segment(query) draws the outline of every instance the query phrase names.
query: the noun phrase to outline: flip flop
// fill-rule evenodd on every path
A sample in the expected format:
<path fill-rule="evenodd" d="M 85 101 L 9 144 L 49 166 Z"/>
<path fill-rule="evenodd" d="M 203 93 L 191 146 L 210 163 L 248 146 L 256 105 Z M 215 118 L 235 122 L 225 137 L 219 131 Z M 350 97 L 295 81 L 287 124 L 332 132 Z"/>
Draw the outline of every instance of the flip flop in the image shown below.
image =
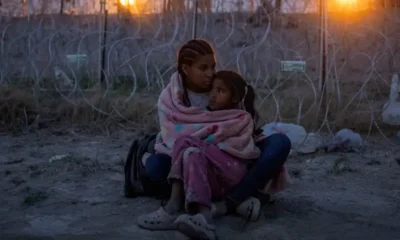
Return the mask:
<path fill-rule="evenodd" d="M 200 240 L 215 240 L 217 239 L 215 226 L 211 224 L 208 224 L 205 218 L 202 214 L 197 214 L 193 216 L 187 214 L 183 214 L 176 219 L 175 223 L 176 227 L 181 233 L 185 235 L 191 239 Z"/>
<path fill-rule="evenodd" d="M 174 223 L 177 219 L 179 215 L 171 215 L 166 212 L 162 206 L 161 208 L 160 208 L 156 211 L 152 213 L 146 215 L 142 215 L 138 217 L 137 222 L 139 226 L 145 229 L 152 230 L 176 230 L 176 227 Z"/>

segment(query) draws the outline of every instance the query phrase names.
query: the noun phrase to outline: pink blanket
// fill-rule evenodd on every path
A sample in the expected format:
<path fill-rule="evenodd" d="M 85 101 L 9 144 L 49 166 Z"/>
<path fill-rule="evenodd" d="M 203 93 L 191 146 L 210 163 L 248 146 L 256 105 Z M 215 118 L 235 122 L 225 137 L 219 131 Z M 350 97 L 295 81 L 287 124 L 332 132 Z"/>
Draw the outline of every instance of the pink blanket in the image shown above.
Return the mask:
<path fill-rule="evenodd" d="M 250 114 L 243 110 L 238 109 L 217 111 L 211 112 L 198 107 L 187 107 L 183 105 L 183 88 L 179 74 L 175 73 L 172 77 L 170 82 L 162 92 L 159 98 L 158 105 L 158 114 L 161 127 L 161 131 L 156 141 L 155 150 L 160 153 L 171 155 L 175 140 L 180 136 L 188 135 L 198 137 L 212 144 L 216 144 L 221 149 L 236 157 L 243 159 L 254 159 L 260 156 L 260 151 L 255 145 L 253 138 L 254 123 Z"/>
<path fill-rule="evenodd" d="M 250 114 L 243 110 L 238 109 L 217 111 L 211 112 L 198 107 L 186 107 L 183 103 L 183 87 L 179 74 L 175 73 L 171 78 L 170 82 L 162 92 L 158 101 L 158 113 L 161 130 L 157 137 L 155 147 L 156 152 L 171 155 L 175 140 L 181 136 L 196 136 L 212 144 L 216 144 L 219 148 L 227 152 L 233 156 L 243 159 L 254 159 L 259 157 L 260 153 L 259 149 L 255 145 L 255 141 L 253 137 L 254 122 Z M 286 167 L 283 167 L 280 175 L 275 179 L 271 180 L 263 190 L 263 192 L 273 193 L 284 189 L 290 180 Z M 265 136 L 257 137 L 256 141 L 263 140 Z"/>

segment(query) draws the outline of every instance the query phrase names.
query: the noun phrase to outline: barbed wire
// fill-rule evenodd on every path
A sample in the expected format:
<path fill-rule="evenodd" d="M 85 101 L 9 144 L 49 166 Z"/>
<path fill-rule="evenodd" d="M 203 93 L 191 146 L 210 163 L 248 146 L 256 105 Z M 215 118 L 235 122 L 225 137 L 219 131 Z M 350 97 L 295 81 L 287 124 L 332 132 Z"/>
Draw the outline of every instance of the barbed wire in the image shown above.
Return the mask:
<path fill-rule="evenodd" d="M 198 37 L 209 41 L 215 46 L 219 68 L 237 69 L 258 89 L 259 107 L 266 121 L 282 121 L 305 125 L 319 131 L 323 128 L 334 131 L 343 126 L 370 133 L 375 129 L 383 135 L 387 126 L 380 120 L 384 104 L 389 101 L 389 93 L 392 76 L 399 70 L 398 46 L 400 19 L 396 9 L 379 9 L 338 13 L 330 12 L 328 31 L 328 52 L 326 92 L 326 103 L 319 99 L 319 63 L 320 59 L 319 36 L 319 18 L 317 13 L 303 13 L 308 9 L 314 9 L 318 7 L 315 1 L 305 1 L 302 6 L 289 0 L 282 3 L 286 12 L 304 12 L 276 14 L 256 0 L 254 12 L 242 11 L 198 13 Z M 32 87 L 42 94 L 52 93 L 48 98 L 62 99 L 73 105 L 86 104 L 96 111 L 111 118 L 120 118 L 133 123 L 134 119 L 124 114 L 115 103 L 111 103 L 112 110 L 108 112 L 88 98 L 86 92 L 95 92 L 99 85 L 104 85 L 101 99 L 105 99 L 119 91 L 117 86 L 121 84 L 126 92 L 121 102 L 135 108 L 139 96 L 156 98 L 175 69 L 177 48 L 192 36 L 193 11 L 181 12 L 143 15 L 112 12 L 108 14 L 105 49 L 104 84 L 100 83 L 99 59 L 103 48 L 100 40 L 102 33 L 97 15 L 86 14 L 78 15 L 59 14 L 33 15 L 29 17 L 9 17 L 19 14 L 10 14 L 0 23 L 0 84 L 20 88 Z M 303 61 L 308 65 L 305 72 L 283 72 L 280 63 L 290 60 Z M 137 114 L 150 115 L 154 108 L 155 100 L 152 106 Z M 237 6 L 237 1 L 225 1 L 225 5 Z"/>

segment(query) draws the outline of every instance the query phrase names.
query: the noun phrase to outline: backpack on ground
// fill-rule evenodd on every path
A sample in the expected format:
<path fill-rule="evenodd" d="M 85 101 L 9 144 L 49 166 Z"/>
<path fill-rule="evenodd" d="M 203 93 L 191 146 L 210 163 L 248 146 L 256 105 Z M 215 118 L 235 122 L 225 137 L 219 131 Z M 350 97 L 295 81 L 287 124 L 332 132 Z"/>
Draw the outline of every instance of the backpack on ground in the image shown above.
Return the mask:
<path fill-rule="evenodd" d="M 152 154 L 155 154 L 154 147 L 155 141 L 157 134 L 151 134 L 146 136 L 141 140 L 134 140 L 132 143 L 127 156 L 124 168 L 125 178 L 124 189 L 124 193 L 125 197 L 130 198 L 134 198 L 140 196 L 163 197 L 165 190 L 161 189 L 162 187 L 157 184 L 150 179 L 147 175 L 145 169 L 141 161 L 144 153 L 148 152 Z"/>

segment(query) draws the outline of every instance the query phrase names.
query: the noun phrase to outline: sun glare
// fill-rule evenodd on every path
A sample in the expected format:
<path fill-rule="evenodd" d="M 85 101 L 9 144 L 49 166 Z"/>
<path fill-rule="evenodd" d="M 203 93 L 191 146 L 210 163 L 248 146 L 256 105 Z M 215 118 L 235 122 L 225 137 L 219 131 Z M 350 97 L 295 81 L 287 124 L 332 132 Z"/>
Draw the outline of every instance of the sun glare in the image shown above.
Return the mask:
<path fill-rule="evenodd" d="M 358 1 L 359 0 L 337 0 L 337 4 L 340 6 L 347 6 L 345 7 L 357 5 Z"/>
<path fill-rule="evenodd" d="M 120 3 L 123 8 L 129 12 L 135 14 L 142 14 L 147 12 L 146 7 L 145 1 L 141 0 L 119 0 Z"/>
<path fill-rule="evenodd" d="M 131 5 L 129 6 L 133 6 L 135 4 L 135 0 L 120 0 L 121 5 L 126 6 Z"/>
<path fill-rule="evenodd" d="M 331 5 L 331 9 L 335 11 L 348 11 L 355 12 L 364 10 L 368 8 L 368 1 L 364 0 L 334 0 L 330 2 L 334 4 Z"/>

